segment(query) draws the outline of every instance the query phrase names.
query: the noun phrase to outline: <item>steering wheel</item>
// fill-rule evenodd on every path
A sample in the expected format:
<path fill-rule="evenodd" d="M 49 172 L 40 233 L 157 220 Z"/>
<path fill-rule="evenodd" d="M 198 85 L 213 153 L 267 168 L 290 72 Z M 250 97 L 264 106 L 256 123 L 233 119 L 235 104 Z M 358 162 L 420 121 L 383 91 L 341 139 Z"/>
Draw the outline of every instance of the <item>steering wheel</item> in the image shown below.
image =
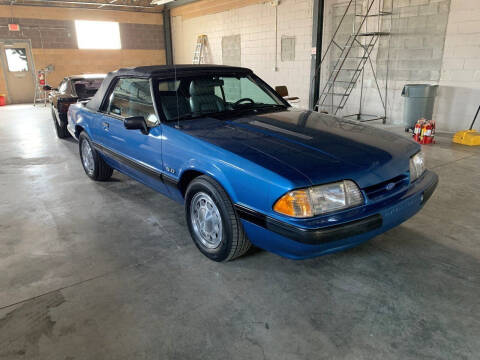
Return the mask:
<path fill-rule="evenodd" d="M 242 98 L 240 99 L 233 104 L 234 107 L 236 107 L 242 103 L 242 102 L 246 102 L 247 101 L 251 103 L 252 104 L 256 103 L 250 98 Z"/>

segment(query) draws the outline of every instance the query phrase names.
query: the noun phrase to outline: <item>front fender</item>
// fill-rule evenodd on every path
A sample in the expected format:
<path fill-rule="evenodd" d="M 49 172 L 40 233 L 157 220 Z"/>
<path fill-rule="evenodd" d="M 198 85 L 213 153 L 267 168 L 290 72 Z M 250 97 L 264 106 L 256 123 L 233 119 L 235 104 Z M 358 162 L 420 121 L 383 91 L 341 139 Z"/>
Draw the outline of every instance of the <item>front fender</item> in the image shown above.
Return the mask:
<path fill-rule="evenodd" d="M 182 179 L 185 173 L 189 171 L 195 171 L 209 176 L 219 183 L 227 193 L 232 201 L 232 202 L 236 203 L 238 200 L 237 195 L 234 188 L 229 180 L 218 164 L 200 159 L 197 158 L 189 160 L 183 164 L 180 170 L 179 179 Z"/>
<path fill-rule="evenodd" d="M 278 174 L 250 161 L 242 156 L 232 153 L 213 144 L 208 143 L 166 125 L 163 132 L 162 153 L 164 169 L 172 174 L 176 181 L 181 181 L 183 176 L 187 171 L 191 170 L 208 175 L 218 182 L 225 190 L 234 204 L 248 205 L 250 208 L 267 213 L 271 212 L 274 201 L 294 186 L 290 180 L 286 179 Z M 179 201 L 184 201 L 180 190 L 178 194 L 172 195 Z"/>

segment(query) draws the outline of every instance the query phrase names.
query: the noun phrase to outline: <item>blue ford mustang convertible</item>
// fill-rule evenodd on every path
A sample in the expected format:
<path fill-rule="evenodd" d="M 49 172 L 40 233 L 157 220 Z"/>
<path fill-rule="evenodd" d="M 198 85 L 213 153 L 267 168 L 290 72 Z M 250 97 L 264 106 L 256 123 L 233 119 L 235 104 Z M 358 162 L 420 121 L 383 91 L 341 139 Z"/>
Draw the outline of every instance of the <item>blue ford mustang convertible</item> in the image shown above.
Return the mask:
<path fill-rule="evenodd" d="M 424 158 L 419 145 L 400 136 L 359 123 L 315 112 L 293 109 L 270 87 L 247 68 L 207 65 L 182 65 L 142 67 L 123 69 L 108 74 L 97 93 L 88 103 L 71 106 L 68 115 L 68 131 L 79 140 L 80 158 L 86 173 L 92 180 L 108 180 L 115 169 L 184 204 L 187 223 L 194 242 L 200 251 L 212 260 L 223 261 L 231 260 L 247 252 L 251 244 L 286 257 L 298 259 L 321 255 L 355 246 L 402 223 L 419 211 L 432 194 L 438 182 L 437 174 L 424 169 Z"/>

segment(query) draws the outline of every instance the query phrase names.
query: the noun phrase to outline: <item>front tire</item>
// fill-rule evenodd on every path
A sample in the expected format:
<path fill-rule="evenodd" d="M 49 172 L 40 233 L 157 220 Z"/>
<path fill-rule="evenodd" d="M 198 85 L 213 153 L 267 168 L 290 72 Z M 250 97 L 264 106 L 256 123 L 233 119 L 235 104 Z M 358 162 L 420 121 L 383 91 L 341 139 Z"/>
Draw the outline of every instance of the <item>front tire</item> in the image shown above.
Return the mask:
<path fill-rule="evenodd" d="M 54 109 L 52 105 L 51 111 L 57 137 L 61 139 L 67 138 L 70 135 L 67 129 L 67 125 L 61 122 L 60 125 L 58 120 Z"/>
<path fill-rule="evenodd" d="M 99 181 L 103 181 L 107 180 L 111 177 L 113 173 L 113 169 L 108 165 L 94 148 L 87 134 L 83 130 L 79 136 L 79 150 L 81 162 L 85 172 L 92 180 Z"/>
<path fill-rule="evenodd" d="M 185 209 L 186 219 L 190 233 L 195 244 L 200 251 L 211 260 L 219 262 L 232 260 L 245 254 L 250 248 L 251 244 L 245 234 L 241 223 L 233 207 L 231 200 L 223 188 L 215 181 L 207 176 L 200 176 L 193 180 L 188 187 L 185 198 Z"/>

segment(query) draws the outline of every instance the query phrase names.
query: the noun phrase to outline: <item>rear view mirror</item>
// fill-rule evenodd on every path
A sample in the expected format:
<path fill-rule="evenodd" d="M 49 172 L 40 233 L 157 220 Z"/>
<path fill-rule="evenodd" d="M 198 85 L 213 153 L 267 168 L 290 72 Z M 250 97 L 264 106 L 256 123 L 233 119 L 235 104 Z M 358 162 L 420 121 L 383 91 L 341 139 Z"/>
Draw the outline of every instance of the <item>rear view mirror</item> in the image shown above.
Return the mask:
<path fill-rule="evenodd" d="M 124 119 L 124 125 L 126 129 L 133 130 L 140 130 L 144 134 L 148 134 L 148 128 L 146 124 L 146 122 L 143 116 L 132 116 L 134 117 L 129 117 Z"/>

